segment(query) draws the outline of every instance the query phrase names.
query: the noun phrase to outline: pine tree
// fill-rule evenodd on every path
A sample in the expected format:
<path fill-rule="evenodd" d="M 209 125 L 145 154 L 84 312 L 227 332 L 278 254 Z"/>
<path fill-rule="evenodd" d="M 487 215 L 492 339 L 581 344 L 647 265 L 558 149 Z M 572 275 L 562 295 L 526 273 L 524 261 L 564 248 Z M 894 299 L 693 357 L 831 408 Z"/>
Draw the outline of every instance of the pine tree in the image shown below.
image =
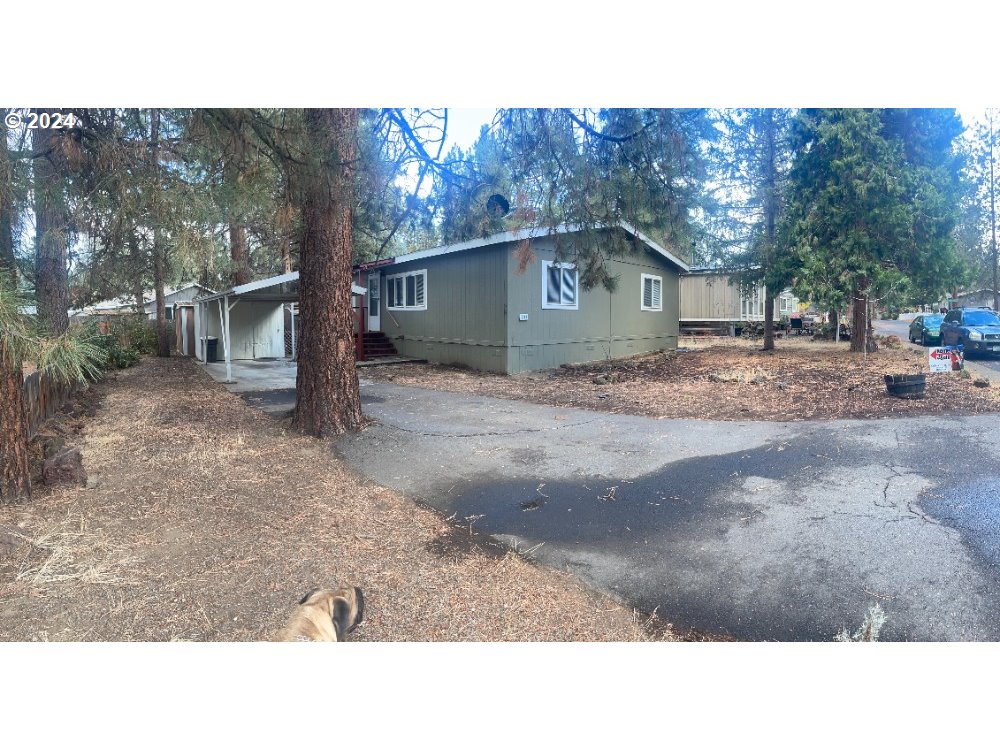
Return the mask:
<path fill-rule="evenodd" d="M 73 147 L 69 135 L 58 129 L 39 127 L 32 129 L 32 153 L 35 230 L 35 283 L 38 317 L 44 329 L 56 336 L 68 328 L 69 293 L 68 288 L 68 251 L 71 238 L 66 193 L 67 157 Z M 33 110 L 38 115 L 58 111 L 50 107 Z"/>
<path fill-rule="evenodd" d="M 14 350 L 9 336 L 0 334 L 0 503 L 30 494 L 30 471 L 28 451 L 27 424 L 23 400 L 23 385 L 22 366 Z M 8 152 L 8 132 L 6 124 L 7 109 L 0 109 L 0 295 L 14 295 L 18 282 L 13 243 L 13 229 L 16 211 L 13 162 Z M 12 315 L 16 312 L 16 299 L 7 301 L 0 299 L 0 311 L 13 308 Z"/>
<path fill-rule="evenodd" d="M 300 305 L 302 323 L 296 386 L 296 403 L 293 425 L 302 432 L 320 437 L 359 429 L 363 422 L 355 357 L 351 296 L 356 165 L 359 112 L 353 109 L 307 109 L 303 118 L 305 162 L 294 168 L 303 223 L 300 264 Z"/>
<path fill-rule="evenodd" d="M 720 197 L 716 221 L 721 221 L 729 242 L 741 247 L 731 260 L 744 271 L 738 276 L 746 288 L 753 288 L 759 280 L 764 282 L 766 291 L 764 310 L 764 350 L 774 349 L 774 308 L 778 293 L 793 280 L 794 262 L 781 235 L 788 174 L 791 163 L 791 141 L 792 110 L 787 109 L 759 108 L 722 110 L 718 114 L 718 123 L 724 135 L 715 151 Z"/>
<path fill-rule="evenodd" d="M 965 188 L 962 178 L 963 157 L 955 142 L 963 128 L 955 109 L 827 109 L 802 111 L 797 122 L 796 160 L 792 175 L 791 230 L 801 265 L 797 284 L 809 297 L 846 298 L 853 310 L 852 351 L 873 351 L 874 343 L 871 321 L 874 301 L 891 306 L 907 303 L 927 304 L 936 300 L 948 287 L 967 276 L 966 264 L 957 249 L 960 208 Z"/>
<path fill-rule="evenodd" d="M 998 139 L 1000 128 L 1000 110 L 991 107 L 984 112 L 983 119 L 975 125 L 972 139 L 968 146 L 966 176 L 970 190 L 965 197 L 960 240 L 961 247 L 978 272 L 979 280 L 992 289 L 994 309 L 1000 310 L 1000 289 L 998 285 L 998 271 L 999 267 L 996 218 L 998 181 L 1000 181 L 1000 143 Z"/>
<path fill-rule="evenodd" d="M 469 154 L 453 153 L 450 159 L 459 165 L 439 173 L 435 194 L 449 241 L 527 225 L 552 227 L 566 223 L 581 227 L 571 243 L 556 237 L 557 251 L 580 266 L 580 284 L 586 288 L 602 285 L 613 291 L 616 280 L 604 262 L 607 258 L 631 255 L 637 247 L 631 237 L 623 233 L 597 234 L 603 228 L 624 221 L 665 244 L 681 257 L 686 257 L 698 233 L 690 215 L 704 200 L 702 188 L 705 172 L 702 143 L 715 137 L 705 110 L 651 109 L 512 109 L 499 111 L 494 127 L 482 135 Z M 504 192 L 513 209 L 507 217 L 491 215 L 486 210 L 486 200 L 493 191 Z"/>

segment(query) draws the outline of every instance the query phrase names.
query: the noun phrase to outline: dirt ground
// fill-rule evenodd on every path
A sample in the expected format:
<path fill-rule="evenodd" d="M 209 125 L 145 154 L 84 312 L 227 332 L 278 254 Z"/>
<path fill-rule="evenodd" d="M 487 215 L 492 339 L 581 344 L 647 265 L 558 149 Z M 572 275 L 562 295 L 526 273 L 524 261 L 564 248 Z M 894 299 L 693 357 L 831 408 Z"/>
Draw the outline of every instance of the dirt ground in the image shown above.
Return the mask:
<path fill-rule="evenodd" d="M 299 436 L 223 389 L 187 359 L 148 360 L 97 385 L 45 430 L 64 432 L 68 444 L 81 446 L 92 486 L 36 487 L 35 497 L 21 504 L 0 508 L 0 638 L 7 640 L 264 640 L 282 625 L 299 598 L 314 586 L 359 585 L 366 595 L 365 621 L 350 637 L 359 641 L 506 640 L 675 640 L 669 624 L 651 619 L 581 585 L 568 575 L 540 567 L 523 556 L 481 543 L 481 537 L 404 498 L 350 474 L 333 455 L 329 443 Z"/>
<path fill-rule="evenodd" d="M 512 376 L 485 374 L 462 368 L 426 364 L 366 367 L 361 377 L 409 385 L 557 405 L 664 418 L 786 421 L 845 418 L 876 418 L 944 414 L 969 414 L 1000 411 L 1000 398 L 994 385 L 984 389 L 974 385 L 975 377 L 963 378 L 955 374 L 928 374 L 924 399 L 901 399 L 887 395 L 883 375 L 928 372 L 927 357 L 906 348 L 884 348 L 867 356 L 851 353 L 847 343 L 813 341 L 803 336 L 779 340 L 773 352 L 763 352 L 759 341 L 728 338 L 682 339 L 678 353 L 662 353 Z"/>

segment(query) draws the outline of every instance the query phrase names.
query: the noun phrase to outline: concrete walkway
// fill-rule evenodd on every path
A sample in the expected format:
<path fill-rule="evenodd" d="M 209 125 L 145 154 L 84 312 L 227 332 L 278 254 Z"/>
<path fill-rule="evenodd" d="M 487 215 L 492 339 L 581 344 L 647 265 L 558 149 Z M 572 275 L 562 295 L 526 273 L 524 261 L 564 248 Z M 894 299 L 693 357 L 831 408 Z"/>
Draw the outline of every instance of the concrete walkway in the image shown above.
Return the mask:
<path fill-rule="evenodd" d="M 755 640 L 830 640 L 841 626 L 857 627 L 869 605 L 879 602 L 889 617 L 882 639 L 927 640 L 996 640 L 1000 634 L 1000 501 L 1000 433 L 997 416 L 793 423 L 743 423 L 647 419 L 361 381 L 363 404 L 378 424 L 337 441 L 337 451 L 361 473 L 457 517 L 548 564 L 565 570 L 677 625 Z"/>
<path fill-rule="evenodd" d="M 295 388 L 297 369 L 296 362 L 286 359 L 276 359 L 274 360 L 236 360 L 231 362 L 232 382 L 226 382 L 226 365 L 224 361 L 201 365 L 213 379 L 225 385 L 228 390 L 235 393 L 291 389 Z"/>

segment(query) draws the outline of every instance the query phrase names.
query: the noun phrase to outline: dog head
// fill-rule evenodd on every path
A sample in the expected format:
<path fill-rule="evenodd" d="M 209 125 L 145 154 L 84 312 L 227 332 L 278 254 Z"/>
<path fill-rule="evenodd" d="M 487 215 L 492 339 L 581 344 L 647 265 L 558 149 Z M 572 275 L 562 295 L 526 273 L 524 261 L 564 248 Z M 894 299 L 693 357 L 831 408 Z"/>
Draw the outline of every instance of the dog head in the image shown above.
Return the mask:
<path fill-rule="evenodd" d="M 331 618 L 339 641 L 344 635 L 354 630 L 363 620 L 364 601 L 362 590 L 357 587 L 344 587 L 334 590 L 313 589 L 300 601 L 300 605 L 319 608 Z"/>

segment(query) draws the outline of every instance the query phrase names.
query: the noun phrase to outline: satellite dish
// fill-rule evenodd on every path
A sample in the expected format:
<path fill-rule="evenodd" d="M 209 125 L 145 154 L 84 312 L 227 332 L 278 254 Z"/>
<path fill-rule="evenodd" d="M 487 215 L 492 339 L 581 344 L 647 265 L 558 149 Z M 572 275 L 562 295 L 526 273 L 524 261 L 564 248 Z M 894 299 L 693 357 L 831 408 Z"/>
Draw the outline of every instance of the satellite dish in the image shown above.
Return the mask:
<path fill-rule="evenodd" d="M 488 213 L 500 217 L 504 216 L 509 212 L 510 208 L 509 203 L 506 198 L 499 194 L 494 194 L 487 199 L 486 206 Z"/>

